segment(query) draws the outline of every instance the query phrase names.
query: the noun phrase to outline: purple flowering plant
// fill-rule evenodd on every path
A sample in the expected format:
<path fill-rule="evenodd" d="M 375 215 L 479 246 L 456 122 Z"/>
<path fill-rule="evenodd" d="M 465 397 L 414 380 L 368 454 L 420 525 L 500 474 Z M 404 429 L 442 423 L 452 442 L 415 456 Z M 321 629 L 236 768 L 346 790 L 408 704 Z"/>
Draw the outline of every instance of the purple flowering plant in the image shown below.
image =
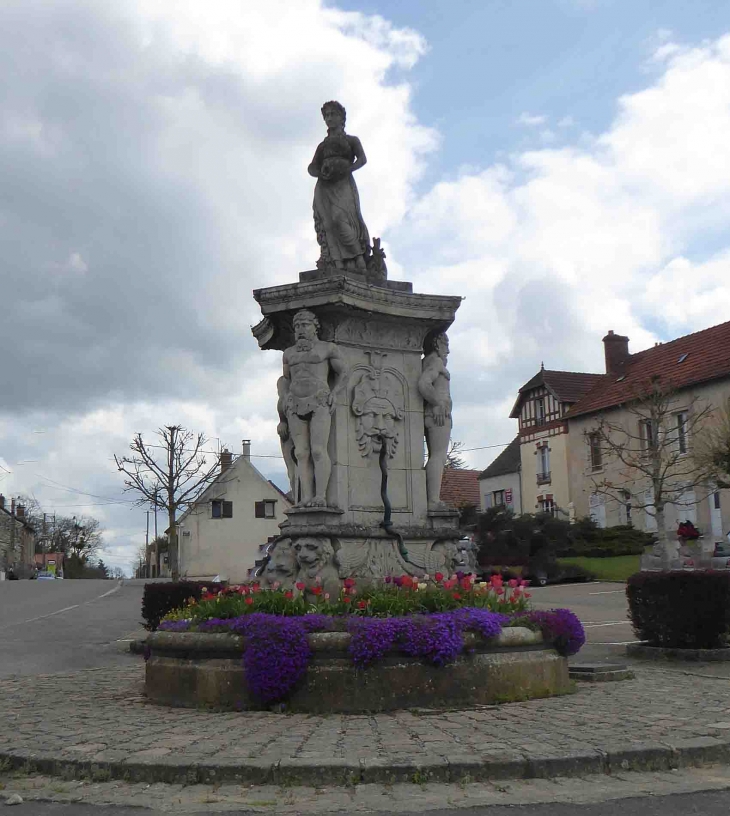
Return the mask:
<path fill-rule="evenodd" d="M 216 593 L 204 593 L 199 602 L 192 600 L 184 607 L 168 615 L 160 624 L 161 631 L 229 632 L 243 636 L 243 666 L 248 690 L 266 706 L 285 699 L 305 676 L 311 654 L 307 633 L 337 630 L 350 632 L 349 654 L 355 667 L 366 668 L 393 650 L 438 666 L 453 662 L 464 649 L 463 633 L 474 632 L 487 641 L 497 637 L 505 626 L 519 625 L 538 630 L 562 655 L 576 654 L 586 639 L 579 620 L 570 610 L 528 611 L 525 582 L 509 582 L 505 587 L 498 575 L 489 582 L 476 582 L 471 575 L 455 575 L 448 579 L 437 573 L 432 580 L 414 579 L 409 576 L 386 579 L 382 586 L 357 588 L 353 578 L 344 580 L 338 596 L 332 599 L 317 585 L 310 595 L 299 583 L 294 591 L 276 587 L 265 589 L 256 584 L 227 588 Z"/>

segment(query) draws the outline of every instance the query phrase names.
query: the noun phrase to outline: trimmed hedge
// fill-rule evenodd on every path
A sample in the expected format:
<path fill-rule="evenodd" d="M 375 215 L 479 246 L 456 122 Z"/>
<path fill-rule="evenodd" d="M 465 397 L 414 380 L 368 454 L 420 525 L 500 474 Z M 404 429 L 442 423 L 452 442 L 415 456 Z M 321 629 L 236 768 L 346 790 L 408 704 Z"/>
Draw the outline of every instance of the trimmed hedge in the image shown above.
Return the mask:
<path fill-rule="evenodd" d="M 147 583 L 144 586 L 142 605 L 143 627 L 149 631 L 155 631 L 159 626 L 161 620 L 168 612 L 183 606 L 192 597 L 197 601 L 201 597 L 203 588 L 216 592 L 223 588 L 225 584 L 213 582 L 202 582 L 180 581 L 179 582 Z"/>
<path fill-rule="evenodd" d="M 730 628 L 730 571 L 695 571 L 641 572 L 630 576 L 627 583 L 627 594 L 630 617 L 637 636 L 651 645 L 674 648 L 707 649 L 726 647 Z"/>

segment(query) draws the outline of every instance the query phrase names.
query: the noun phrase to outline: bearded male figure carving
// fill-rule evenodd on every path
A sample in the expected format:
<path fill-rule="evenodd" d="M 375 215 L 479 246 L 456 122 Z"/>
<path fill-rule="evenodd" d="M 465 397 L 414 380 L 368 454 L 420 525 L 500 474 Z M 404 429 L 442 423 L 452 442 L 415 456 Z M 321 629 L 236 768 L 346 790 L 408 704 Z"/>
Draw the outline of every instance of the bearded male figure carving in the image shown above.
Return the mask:
<path fill-rule="evenodd" d="M 296 471 L 300 495 L 295 497 L 295 506 L 314 507 L 327 507 L 326 494 L 331 472 L 331 463 L 328 453 L 328 443 L 336 397 L 346 382 L 347 368 L 344 358 L 336 344 L 318 339 L 319 322 L 313 313 L 305 309 L 296 313 L 293 319 L 295 344 L 283 352 L 283 375 L 279 384 L 279 394 L 294 449 L 293 456 L 296 461 Z M 332 375 L 332 388 L 329 382 Z"/>
<path fill-rule="evenodd" d="M 428 452 L 426 467 L 427 500 L 429 510 L 440 510 L 446 506 L 439 500 L 444 467 L 446 462 L 452 426 L 452 402 L 450 392 L 450 374 L 446 367 L 449 350 L 448 337 L 444 332 L 434 336 L 425 348 L 426 354 L 422 362 L 422 372 L 418 382 L 418 389 L 425 403 L 424 416 L 425 433 Z"/>

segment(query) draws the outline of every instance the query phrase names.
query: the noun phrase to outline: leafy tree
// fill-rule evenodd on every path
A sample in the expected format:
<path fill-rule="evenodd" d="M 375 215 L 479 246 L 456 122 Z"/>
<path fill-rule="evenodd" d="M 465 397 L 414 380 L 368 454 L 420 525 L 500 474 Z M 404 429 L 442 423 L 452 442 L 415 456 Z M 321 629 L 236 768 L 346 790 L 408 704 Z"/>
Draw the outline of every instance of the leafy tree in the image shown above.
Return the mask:
<path fill-rule="evenodd" d="M 139 497 L 136 503 L 141 506 L 149 505 L 163 510 L 168 515 L 169 561 L 173 580 L 179 579 L 179 564 L 176 520 L 179 512 L 189 506 L 218 475 L 220 457 L 215 454 L 212 465 L 204 454 L 204 447 L 208 440 L 202 433 L 196 434 L 180 426 L 161 427 L 156 433 L 158 444 L 144 441 L 141 433 L 136 433 L 130 446 L 133 456 L 114 457 L 119 471 L 125 475 L 125 490 L 138 493 Z"/>
<path fill-rule="evenodd" d="M 656 521 L 657 543 L 655 551 L 669 567 L 676 550 L 676 542 L 672 541 L 666 523 L 666 508 L 671 505 L 682 508 L 697 502 L 688 498 L 695 487 L 706 487 L 712 470 L 690 450 L 690 441 L 705 431 L 713 408 L 707 404 L 701 404 L 697 398 L 680 395 L 657 375 L 636 387 L 632 399 L 624 406 L 628 414 L 604 415 L 591 430 L 586 431 L 593 452 L 604 468 L 604 475 L 592 478 L 594 491 L 620 503 L 630 503 L 631 507 L 644 510 Z"/>

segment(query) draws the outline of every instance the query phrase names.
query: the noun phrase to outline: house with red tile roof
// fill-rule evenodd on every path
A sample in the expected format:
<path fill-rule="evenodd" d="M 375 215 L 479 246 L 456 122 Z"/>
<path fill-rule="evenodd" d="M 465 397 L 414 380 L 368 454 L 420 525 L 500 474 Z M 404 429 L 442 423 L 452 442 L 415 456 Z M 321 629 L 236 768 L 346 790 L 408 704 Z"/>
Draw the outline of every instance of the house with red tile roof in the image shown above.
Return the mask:
<path fill-rule="evenodd" d="M 730 400 L 730 321 L 633 354 L 629 350 L 629 338 L 610 331 L 603 339 L 606 371 L 569 409 L 564 418 L 569 430 L 568 458 L 569 494 L 576 516 L 592 515 L 602 527 L 628 523 L 650 531 L 657 529 L 653 508 L 640 506 L 651 502 L 651 484 L 629 483 L 627 469 L 608 459 L 595 442 L 597 428 L 602 418 L 624 428 L 636 439 L 641 439 L 639 420 L 631 407 L 653 379 L 657 377 L 663 391 L 672 397 L 668 406 L 665 433 L 676 439 L 679 453 L 687 456 L 687 465 L 682 469 L 687 475 L 687 490 L 680 503 L 668 507 L 666 513 L 667 530 L 671 530 L 682 520 L 689 519 L 704 533 L 703 540 L 709 547 L 730 529 L 730 491 L 718 488 L 712 483 L 692 485 L 692 441 L 688 428 L 692 427 L 691 414 L 705 408 L 718 409 Z M 606 479 L 619 488 L 623 478 L 627 483 L 624 500 L 616 500 L 597 491 L 596 484 Z"/>
<path fill-rule="evenodd" d="M 440 496 L 440 500 L 447 505 L 456 509 L 461 509 L 471 506 L 480 509 L 480 494 L 478 478 L 481 471 L 458 468 L 444 468 Z"/>

